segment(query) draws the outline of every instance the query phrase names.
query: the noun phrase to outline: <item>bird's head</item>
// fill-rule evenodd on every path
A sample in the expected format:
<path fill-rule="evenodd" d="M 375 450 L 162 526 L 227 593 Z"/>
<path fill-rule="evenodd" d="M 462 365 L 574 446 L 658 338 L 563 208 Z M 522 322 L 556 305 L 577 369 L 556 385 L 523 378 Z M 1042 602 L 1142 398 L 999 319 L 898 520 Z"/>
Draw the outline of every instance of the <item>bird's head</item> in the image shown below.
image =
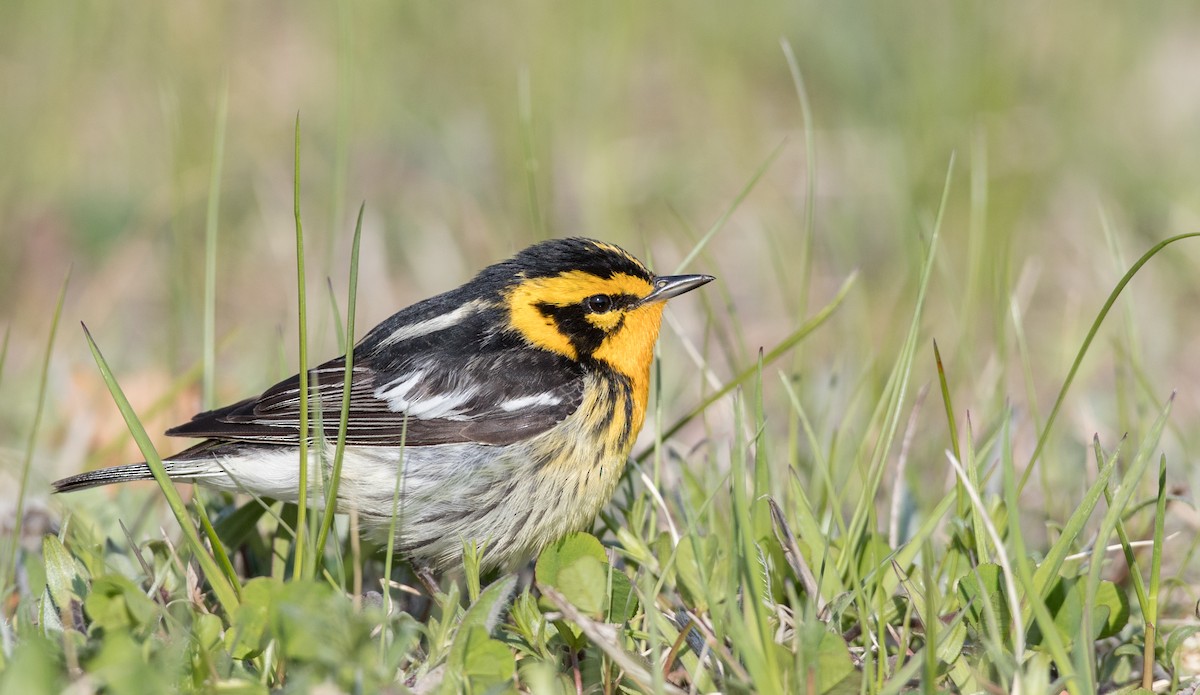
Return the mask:
<path fill-rule="evenodd" d="M 665 301 L 714 280 L 710 275 L 657 276 L 635 257 L 614 245 L 589 239 L 572 238 L 547 241 L 527 248 L 503 264 L 511 274 L 512 280 L 502 293 L 509 312 L 512 327 L 531 344 L 577 361 L 600 360 L 626 374 L 647 371 L 658 334 Z"/>

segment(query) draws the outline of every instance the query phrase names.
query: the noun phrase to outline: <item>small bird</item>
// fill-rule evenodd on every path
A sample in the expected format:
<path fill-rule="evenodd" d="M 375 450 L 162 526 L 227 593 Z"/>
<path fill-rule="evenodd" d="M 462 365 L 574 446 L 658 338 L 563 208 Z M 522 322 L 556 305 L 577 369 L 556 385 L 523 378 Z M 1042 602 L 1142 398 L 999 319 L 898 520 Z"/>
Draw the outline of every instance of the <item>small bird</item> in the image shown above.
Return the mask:
<path fill-rule="evenodd" d="M 463 286 L 405 308 L 376 326 L 354 347 L 345 452 L 337 502 L 337 511 L 357 510 L 365 530 L 385 537 L 395 515 L 396 550 L 423 571 L 443 572 L 460 564 L 464 541 L 475 541 L 484 551 L 482 568 L 515 568 L 567 533 L 587 528 L 612 495 L 646 416 L 651 365 L 665 301 L 714 280 L 710 275 L 657 276 L 635 257 L 614 245 L 590 239 L 572 238 L 544 241 L 487 268 Z M 294 375 L 253 398 L 201 414 L 165 434 L 205 440 L 163 461 L 172 480 L 298 502 L 300 422 L 299 377 Z M 310 440 L 320 426 L 328 442 L 337 441 L 346 365 L 343 355 L 309 370 L 310 399 L 323 414 L 323 425 L 311 424 Z M 83 473 L 53 483 L 57 493 L 153 477 L 147 464 L 140 463 Z M 308 480 L 329 479 L 334 447 L 310 447 Z M 322 494 L 311 483 L 309 505 L 322 507 Z"/>

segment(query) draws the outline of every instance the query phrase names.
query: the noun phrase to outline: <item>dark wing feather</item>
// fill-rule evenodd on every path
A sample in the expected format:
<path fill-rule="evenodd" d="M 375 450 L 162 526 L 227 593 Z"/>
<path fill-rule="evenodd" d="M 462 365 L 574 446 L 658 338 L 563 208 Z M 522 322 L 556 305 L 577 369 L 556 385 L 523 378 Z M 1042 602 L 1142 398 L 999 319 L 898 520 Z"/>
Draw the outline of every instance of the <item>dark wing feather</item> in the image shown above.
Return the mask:
<path fill-rule="evenodd" d="M 578 364 L 556 354 L 529 348 L 511 336 L 485 334 L 476 326 L 467 325 L 445 332 L 435 340 L 427 338 L 373 349 L 369 344 L 356 348 L 346 440 L 352 446 L 417 446 L 469 442 L 498 445 L 509 444 L 543 433 L 573 413 L 583 400 L 584 372 Z M 295 446 L 299 441 L 299 379 L 295 376 L 268 389 L 261 396 L 195 416 L 190 422 L 168 430 L 167 435 Z M 310 404 L 315 397 L 327 439 L 336 439 L 342 405 L 345 362 L 341 356 L 309 371 Z M 318 426 L 310 419 L 311 432 Z"/>

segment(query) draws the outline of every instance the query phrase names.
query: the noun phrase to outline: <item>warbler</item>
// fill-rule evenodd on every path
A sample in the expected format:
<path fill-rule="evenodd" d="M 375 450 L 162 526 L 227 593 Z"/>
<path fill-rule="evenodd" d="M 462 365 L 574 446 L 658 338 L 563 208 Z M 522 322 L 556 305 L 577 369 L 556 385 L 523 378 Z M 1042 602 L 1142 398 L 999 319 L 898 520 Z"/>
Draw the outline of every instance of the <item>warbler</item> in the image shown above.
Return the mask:
<path fill-rule="evenodd" d="M 405 308 L 373 328 L 353 349 L 350 399 L 337 510 L 356 509 L 365 531 L 385 535 L 396 516 L 395 549 L 420 568 L 440 572 L 460 564 L 464 540 L 484 548 L 482 567 L 516 567 L 565 534 L 588 527 L 612 495 L 646 416 L 651 365 L 665 301 L 714 280 L 710 275 L 657 276 L 631 254 L 614 245 L 588 238 L 543 241 L 483 270 L 463 286 Z M 201 414 L 165 434 L 205 440 L 163 461 L 171 479 L 295 502 L 299 497 L 300 383 L 295 375 L 253 398 Z M 322 428 L 327 442 L 337 441 L 346 364 L 344 355 L 309 370 L 310 397 L 324 415 L 307 436 Z M 57 493 L 153 477 L 145 462 L 82 473 L 53 483 Z M 330 478 L 333 446 L 310 447 L 308 481 Z M 310 506 L 324 506 L 317 484 L 311 483 Z"/>

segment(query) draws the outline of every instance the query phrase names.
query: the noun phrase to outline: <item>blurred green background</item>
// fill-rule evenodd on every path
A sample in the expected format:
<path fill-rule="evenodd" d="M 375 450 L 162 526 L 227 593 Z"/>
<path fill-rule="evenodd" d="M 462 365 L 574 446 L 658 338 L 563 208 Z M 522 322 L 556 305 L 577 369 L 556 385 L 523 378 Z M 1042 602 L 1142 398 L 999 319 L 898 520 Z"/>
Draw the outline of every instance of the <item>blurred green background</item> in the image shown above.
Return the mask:
<path fill-rule="evenodd" d="M 845 306 L 793 356 L 767 370 L 768 423 L 782 432 L 795 427 L 777 372 L 795 382 L 822 439 L 853 452 L 901 342 L 915 302 L 916 276 L 952 157 L 956 160 L 913 386 L 936 385 L 917 421 L 909 471 L 940 490 L 948 441 L 929 338 L 941 346 L 961 423 L 968 409 L 978 437 L 1014 407 L 1019 461 L 1026 456 L 1094 315 L 1127 266 L 1158 239 L 1200 228 L 1200 5 L 1193 3 L 1031 2 L 612 2 L 608 3 L 8 2 L 0 4 L 0 327 L 12 335 L 0 385 L 0 471 L 14 473 L 32 421 L 38 371 L 59 285 L 72 270 L 31 490 L 39 496 L 52 478 L 135 456 L 77 327 L 86 321 L 152 432 L 177 423 L 200 407 L 194 382 L 161 413 L 149 409 L 202 354 L 204 230 L 220 100 L 229 99 L 223 167 L 220 172 L 217 391 L 220 402 L 252 395 L 295 370 L 295 282 L 292 207 L 294 121 L 299 113 L 314 355 L 337 353 L 325 279 L 343 306 L 353 214 L 366 201 L 359 321 L 360 333 L 402 306 L 457 285 L 482 267 L 542 237 L 580 234 L 614 241 L 670 273 L 767 162 L 766 173 L 688 269 L 718 275 L 721 286 L 675 306 L 663 343 L 665 411 L 677 416 L 694 406 L 703 387 L 681 341 L 694 343 L 718 382 L 749 364 L 827 302 L 848 275 L 859 273 Z M 1184 242 L 1156 259 L 1136 278 L 1102 331 L 1068 400 L 1039 482 L 1057 491 L 1045 506 L 1049 518 L 1069 510 L 1095 468 L 1086 455 L 1093 432 L 1110 448 L 1179 390 L 1166 450 L 1172 482 L 1190 488 L 1200 415 L 1198 242 Z M 684 444 L 730 437 L 728 404 L 711 408 L 707 428 L 684 432 Z M 807 123 L 782 42 L 793 50 L 812 112 Z M 721 463 L 701 457 L 684 464 L 698 475 Z M 1027 340 L 1028 379 L 1022 363 L 1018 326 Z"/>

